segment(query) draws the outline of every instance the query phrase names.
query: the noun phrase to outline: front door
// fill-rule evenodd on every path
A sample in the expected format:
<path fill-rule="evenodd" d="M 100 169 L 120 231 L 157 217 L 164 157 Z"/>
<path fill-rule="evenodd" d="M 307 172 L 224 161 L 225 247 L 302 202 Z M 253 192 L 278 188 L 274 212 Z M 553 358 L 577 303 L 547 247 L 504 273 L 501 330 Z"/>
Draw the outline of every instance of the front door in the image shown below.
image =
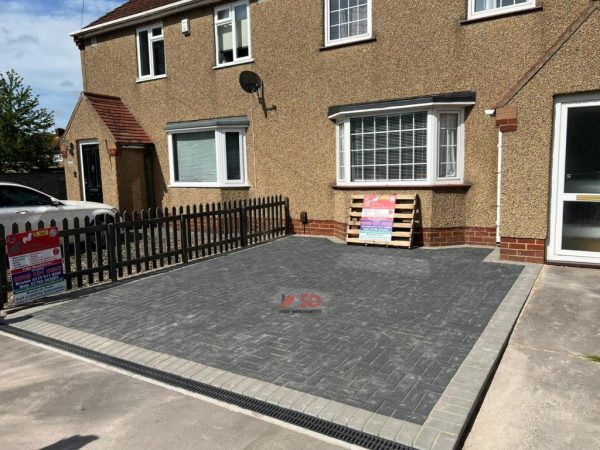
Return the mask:
<path fill-rule="evenodd" d="M 553 175 L 553 187 L 550 235 L 548 250 L 548 260 L 586 264 L 600 264 L 600 96 L 593 97 L 570 97 L 556 103 L 556 112 Z"/>
<path fill-rule="evenodd" d="M 84 200 L 89 201 L 103 203 L 102 183 L 99 152 L 99 147 L 97 143 L 82 143 L 80 147 L 81 155 L 81 168 Z"/>

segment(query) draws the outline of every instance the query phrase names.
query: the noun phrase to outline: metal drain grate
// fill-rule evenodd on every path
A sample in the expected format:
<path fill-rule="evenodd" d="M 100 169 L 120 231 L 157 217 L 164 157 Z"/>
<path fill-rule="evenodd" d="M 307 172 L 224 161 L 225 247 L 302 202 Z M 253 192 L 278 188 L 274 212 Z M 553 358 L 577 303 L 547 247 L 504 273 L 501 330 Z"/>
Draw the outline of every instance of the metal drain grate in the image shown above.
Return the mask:
<path fill-rule="evenodd" d="M 162 371 L 81 347 L 14 327 L 3 325 L 0 330 L 4 332 L 63 350 L 74 354 L 141 375 L 145 377 L 241 407 L 327 436 L 369 449 L 384 450 L 415 450 L 410 447 L 341 425 L 239 394 Z"/>

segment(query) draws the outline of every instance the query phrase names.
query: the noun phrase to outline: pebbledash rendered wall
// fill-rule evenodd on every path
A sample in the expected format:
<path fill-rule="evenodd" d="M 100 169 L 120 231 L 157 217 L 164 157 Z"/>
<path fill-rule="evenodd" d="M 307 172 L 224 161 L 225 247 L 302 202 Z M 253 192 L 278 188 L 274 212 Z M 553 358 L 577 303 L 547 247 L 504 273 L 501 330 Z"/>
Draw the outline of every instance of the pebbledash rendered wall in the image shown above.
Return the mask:
<path fill-rule="evenodd" d="M 426 2 L 373 1 L 374 41 L 324 50 L 323 4 L 321 0 L 274 0 L 250 3 L 253 64 L 215 69 L 213 4 L 161 19 L 164 26 L 167 78 L 136 83 L 135 26 L 98 36 L 96 46 L 86 46 L 81 55 L 85 91 L 120 97 L 156 145 L 155 192 L 158 205 L 167 206 L 277 194 L 288 195 L 296 232 L 304 231 L 298 220 L 300 211 L 307 211 L 310 222 L 305 230 L 310 233 L 343 235 L 351 194 L 374 192 L 416 192 L 420 198 L 423 230 L 420 237 L 428 246 L 468 243 L 495 244 L 497 150 L 498 130 L 494 119 L 483 112 L 495 105 L 593 1 L 587 0 L 543 0 L 543 7 L 526 13 L 467 23 L 467 0 L 433 0 Z M 336 187 L 335 124 L 326 117 L 329 106 L 475 90 L 478 103 L 465 112 L 465 185 L 452 188 L 343 189 Z M 506 133 L 502 237 L 527 240 L 524 245 L 541 246 L 541 253 L 504 255 L 543 261 L 543 241 L 547 236 L 553 103 L 553 94 L 600 88 L 600 83 L 591 74 L 600 70 L 599 58 L 590 58 L 598 38 L 591 22 L 577 32 L 568 45 L 511 102 L 519 107 L 517 132 Z M 165 123 L 244 115 L 252 122 L 247 132 L 247 160 L 249 189 L 170 188 Z M 278 107 L 265 117 L 255 98 L 241 91 L 237 80 L 242 69 L 255 71 L 264 79 L 267 106 Z M 101 151 L 105 202 L 134 203 L 107 185 L 119 181 L 105 178 L 118 158 Z M 86 120 L 74 120 L 68 132 L 71 140 L 90 138 Z M 70 199 L 80 196 L 79 179 L 72 175 L 78 163 L 66 167 Z M 180 21 L 189 17 L 191 35 L 182 35 Z"/>

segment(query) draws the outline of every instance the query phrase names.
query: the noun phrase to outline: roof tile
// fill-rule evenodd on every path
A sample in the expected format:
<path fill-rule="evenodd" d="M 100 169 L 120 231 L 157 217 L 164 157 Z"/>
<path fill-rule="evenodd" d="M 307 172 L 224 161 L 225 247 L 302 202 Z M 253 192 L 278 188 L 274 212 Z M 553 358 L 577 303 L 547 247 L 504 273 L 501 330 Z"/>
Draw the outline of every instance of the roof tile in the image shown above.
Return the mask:
<path fill-rule="evenodd" d="M 129 0 L 86 26 L 86 28 L 126 17 L 139 13 L 180 1 L 181 0 Z"/>

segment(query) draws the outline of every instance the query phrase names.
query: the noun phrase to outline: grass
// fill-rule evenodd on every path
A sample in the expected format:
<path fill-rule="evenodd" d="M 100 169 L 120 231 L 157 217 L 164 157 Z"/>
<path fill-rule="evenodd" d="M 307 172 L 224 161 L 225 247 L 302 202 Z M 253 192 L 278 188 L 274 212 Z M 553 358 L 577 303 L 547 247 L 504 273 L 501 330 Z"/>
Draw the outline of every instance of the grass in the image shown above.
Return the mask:
<path fill-rule="evenodd" d="M 588 355 L 584 357 L 593 362 L 600 363 L 600 356 L 598 355 Z"/>

